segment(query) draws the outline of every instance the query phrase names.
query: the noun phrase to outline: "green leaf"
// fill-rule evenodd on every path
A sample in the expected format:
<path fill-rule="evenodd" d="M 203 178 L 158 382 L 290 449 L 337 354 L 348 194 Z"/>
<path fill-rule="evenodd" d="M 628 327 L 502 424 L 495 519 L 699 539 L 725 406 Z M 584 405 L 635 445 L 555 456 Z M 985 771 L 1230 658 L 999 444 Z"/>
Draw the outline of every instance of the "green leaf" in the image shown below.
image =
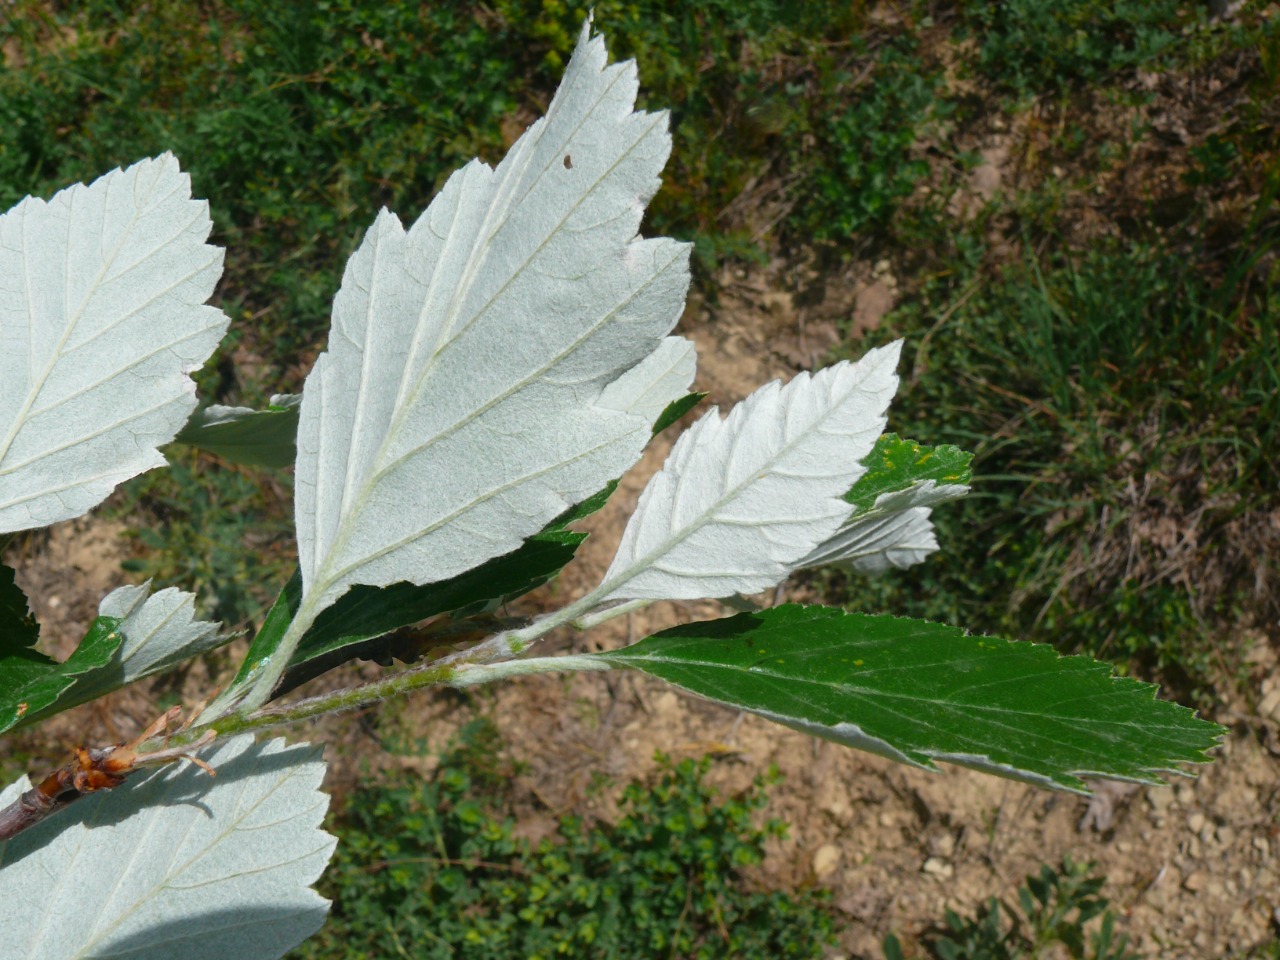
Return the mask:
<path fill-rule="evenodd" d="M 16 570 L 0 562 L 0 657 L 12 650 L 33 647 L 38 638 L 39 627 L 30 610 L 26 595 L 16 583 Z"/>
<path fill-rule="evenodd" d="M 393 640 L 384 639 L 389 632 L 439 614 L 452 613 L 457 619 L 486 612 L 546 582 L 568 563 L 587 535 L 556 529 L 532 537 L 518 550 L 441 583 L 420 585 L 403 582 L 381 588 L 356 586 L 320 615 L 304 636 L 290 660 L 290 675 L 286 678 L 285 690 L 344 662 L 361 657 L 382 661 L 398 655 Z M 301 601 L 300 573 L 295 572 L 271 608 L 232 685 L 232 689 L 250 683 L 270 657 L 274 654 Z"/>
<path fill-rule="evenodd" d="M 940 485 L 967 485 L 972 481 L 971 463 L 973 455 L 953 445 L 925 446 L 890 433 L 879 437 L 872 451 L 863 461 L 867 471 L 843 498 L 855 507 L 854 517 L 871 510 L 881 494 L 907 489 L 921 481 L 933 480 Z"/>
<path fill-rule="evenodd" d="M 615 479 L 611 481 L 603 488 L 595 494 L 570 508 L 552 521 L 539 536 L 545 535 L 552 532 L 563 531 L 571 524 L 587 517 L 602 509 L 617 488 L 619 480 Z"/>
<path fill-rule="evenodd" d="M 1087 792 L 1082 775 L 1160 784 L 1159 773 L 1176 771 L 1179 764 L 1205 762 L 1204 751 L 1214 746 L 1223 728 L 1199 719 L 1187 708 L 1155 698 L 1156 687 L 1132 679 L 1112 677 L 1109 667 L 1083 657 L 1061 657 L 1049 646 L 969 635 L 951 626 L 901 618 L 855 614 L 819 606 L 787 605 L 755 613 L 676 627 L 621 650 L 594 655 L 613 664 L 642 670 L 704 697 L 759 714 L 792 727 L 919 767 L 932 768 L 934 760 L 944 760 L 1016 779 L 1076 792 Z"/>
<path fill-rule="evenodd" d="M 0 732 L 29 723 L 40 717 L 56 711 L 52 710 L 62 694 L 75 683 L 77 677 L 106 664 L 125 640 L 119 629 L 120 618 L 100 616 L 93 621 L 81 642 L 68 659 L 60 663 L 47 657 L 29 645 L 9 645 L 7 635 L 0 651 Z"/>
<path fill-rule="evenodd" d="M 653 428 L 653 435 L 657 435 L 673 425 L 694 408 L 708 395 L 704 392 L 694 392 L 686 395 L 668 404 L 656 421 Z"/>
<path fill-rule="evenodd" d="M 241 407 L 211 406 L 196 412 L 175 438 L 175 442 L 184 443 L 213 453 L 232 463 L 279 468 L 292 465 L 296 455 L 295 443 L 301 399 L 299 395 L 274 395 L 265 411 Z"/>

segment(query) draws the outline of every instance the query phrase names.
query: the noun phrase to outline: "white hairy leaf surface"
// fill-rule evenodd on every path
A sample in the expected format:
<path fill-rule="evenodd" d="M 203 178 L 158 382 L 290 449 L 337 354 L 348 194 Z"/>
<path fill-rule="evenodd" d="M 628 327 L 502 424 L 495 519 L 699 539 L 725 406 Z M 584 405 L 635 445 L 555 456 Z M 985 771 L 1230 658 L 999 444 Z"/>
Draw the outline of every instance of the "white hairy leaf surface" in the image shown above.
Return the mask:
<path fill-rule="evenodd" d="M 884 413 L 896 389 L 900 342 L 868 352 L 857 364 L 842 362 L 813 375 L 800 373 L 789 384 L 769 383 L 733 408 L 725 420 L 713 409 L 680 437 L 662 470 L 650 480 L 624 533 L 617 555 L 602 583 L 602 602 L 629 599 L 690 599 L 754 593 L 778 583 L 805 556 L 837 530 L 853 508 L 841 497 L 865 470 L 859 462 L 868 454 L 885 425 Z"/>
<path fill-rule="evenodd" d="M 144 677 L 156 674 L 223 644 L 229 639 L 219 634 L 220 623 L 195 619 L 194 594 L 170 587 L 151 595 L 149 581 L 141 586 L 125 585 L 105 596 L 99 606 L 99 615 L 122 619 L 118 630 L 125 638 L 107 664 L 78 676 L 72 685 L 59 699 L 58 710 L 94 699 Z"/>
<path fill-rule="evenodd" d="M 921 562 L 939 548 L 930 516 L 934 505 L 965 496 L 971 488 L 960 484 L 939 484 L 931 479 L 917 482 L 903 490 L 881 494 L 869 511 L 855 516 L 840 530 L 797 564 L 796 570 L 834 563 L 862 573 L 879 574 L 891 569 L 905 569 Z"/>
<path fill-rule="evenodd" d="M 277 740 L 255 745 L 252 736 L 240 736 L 201 756 L 218 771 L 215 778 L 188 762 L 133 777 L 119 787 L 92 795 L 0 845 L 0 937 L 5 957 L 20 960 L 126 957 L 130 960 L 275 960 L 321 927 L 329 904 L 310 888 L 327 863 L 337 841 L 320 828 L 328 799 L 319 789 L 325 768 L 318 749 Z M 2 803 L 13 800 L 25 785 L 25 778 L 0 796 Z"/>
<path fill-rule="evenodd" d="M 566 508 L 594 493 L 637 461 L 653 421 L 604 397 L 611 383 L 657 351 L 681 312 L 688 283 L 688 244 L 637 237 L 641 218 L 671 147 L 666 115 L 634 112 L 637 72 L 632 62 L 609 66 L 602 38 L 591 38 L 587 24 L 547 116 L 530 127 L 495 170 L 476 160 L 453 175 L 425 213 L 407 232 L 394 215 L 383 210 L 349 262 L 335 303 L 329 346 L 306 381 L 298 436 L 296 518 L 305 600 L 313 610 L 329 605 L 352 585 L 437 582 L 513 550 Z"/>
<path fill-rule="evenodd" d="M 661 415 L 669 404 L 688 393 L 696 372 L 696 346 L 684 337 L 666 337 L 657 349 L 638 365 L 610 384 L 601 395 L 600 405 L 614 409 L 627 411 L 644 418 L 652 425 Z"/>
<path fill-rule="evenodd" d="M 189 179 L 172 155 L 166 154 L 58 192 L 49 202 L 29 197 L 0 217 L 0 532 L 28 529 L 79 516 L 98 504 L 121 482 L 165 462 L 156 448 L 171 441 L 196 406 L 195 386 L 188 374 L 202 366 L 219 342 L 229 321 L 221 311 L 205 304 L 221 273 L 223 250 L 205 243 L 211 227 L 206 202 L 191 199 Z"/>

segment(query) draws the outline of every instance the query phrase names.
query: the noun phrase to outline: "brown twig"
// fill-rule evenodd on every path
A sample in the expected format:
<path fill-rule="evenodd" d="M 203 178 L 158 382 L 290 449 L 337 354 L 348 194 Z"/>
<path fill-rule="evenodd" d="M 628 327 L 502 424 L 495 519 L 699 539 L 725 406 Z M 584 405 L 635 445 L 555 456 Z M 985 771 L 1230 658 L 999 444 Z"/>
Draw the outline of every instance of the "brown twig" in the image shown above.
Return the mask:
<path fill-rule="evenodd" d="M 48 775 L 38 784 L 0 811 L 0 841 L 4 841 L 42 821 L 82 797 L 101 790 L 117 787 L 132 774 L 143 767 L 174 762 L 186 758 L 214 776 L 214 769 L 189 753 L 212 741 L 217 735 L 211 730 L 195 742 L 176 748 L 140 753 L 141 746 L 164 730 L 181 716 L 181 707 L 176 707 L 163 714 L 132 741 L 100 748 L 76 747 L 71 761 Z"/>

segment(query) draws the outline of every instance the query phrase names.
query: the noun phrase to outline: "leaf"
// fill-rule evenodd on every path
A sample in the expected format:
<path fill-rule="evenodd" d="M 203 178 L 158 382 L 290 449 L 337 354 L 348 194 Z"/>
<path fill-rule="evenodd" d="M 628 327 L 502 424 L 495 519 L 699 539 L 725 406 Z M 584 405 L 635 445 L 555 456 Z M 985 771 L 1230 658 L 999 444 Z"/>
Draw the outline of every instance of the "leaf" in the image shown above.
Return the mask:
<path fill-rule="evenodd" d="M 0 653 L 34 646 L 38 638 L 39 626 L 30 611 L 28 599 L 16 582 L 16 571 L 0 561 Z"/>
<path fill-rule="evenodd" d="M 150 583 L 139 586 L 122 586 L 106 596 L 99 605 L 99 614 L 73 654 L 62 664 L 46 659 L 42 674 L 30 677 L 23 686 L 11 686 L 7 673 L 10 661 L 7 655 L 0 663 L 0 730 L 24 726 L 77 705 L 93 700 L 142 678 L 164 671 L 227 641 L 218 634 L 219 624 L 194 619 L 194 595 L 170 587 L 150 596 Z"/>
<path fill-rule="evenodd" d="M 627 411 L 645 419 L 657 433 L 660 428 L 656 425 L 670 404 L 687 394 L 696 373 L 696 346 L 684 337 L 666 337 L 652 353 L 638 364 L 608 385 L 600 395 L 599 404 L 613 409 Z"/>
<path fill-rule="evenodd" d="M 708 395 L 704 392 L 693 392 L 671 402 L 654 423 L 653 434 L 657 435 L 676 423 L 695 407 Z"/>
<path fill-rule="evenodd" d="M 212 405 L 196 412 L 175 438 L 175 442 L 187 444 L 215 454 L 232 463 L 279 468 L 292 466 L 296 455 L 295 443 L 301 395 L 272 395 L 267 410 L 255 410 L 251 408 Z"/>
<path fill-rule="evenodd" d="M 863 461 L 866 472 L 844 497 L 855 509 L 851 520 L 871 510 L 882 495 L 912 488 L 924 481 L 933 480 L 937 486 L 967 486 L 972 480 L 971 463 L 973 455 L 953 445 L 925 446 L 890 433 L 879 438 L 870 454 Z"/>
<path fill-rule="evenodd" d="M 60 663 L 29 647 L 10 647 L 6 644 L 0 654 L 0 732 L 26 725 L 71 706 L 67 692 L 75 683 L 78 675 L 100 668 L 107 663 L 123 642 L 123 636 L 119 630 L 119 620 L 107 617 L 97 617 L 69 659 Z"/>
<path fill-rule="evenodd" d="M 656 351 L 681 313 L 688 282 L 689 245 L 667 239 L 641 240 L 636 231 L 670 149 L 666 114 L 633 113 L 637 83 L 634 63 L 607 66 L 603 40 L 590 37 L 587 24 L 546 117 L 529 128 L 495 170 L 475 161 L 453 175 L 422 217 L 407 232 L 390 212 L 382 211 L 347 266 L 335 304 L 329 345 L 305 383 L 298 439 L 296 514 L 305 605 L 322 610 L 352 586 L 439 582 L 513 550 L 564 510 L 591 495 L 638 460 L 653 421 L 610 405 L 609 386 Z"/>
<path fill-rule="evenodd" d="M 843 529 L 799 563 L 796 569 L 832 564 L 867 574 L 880 574 L 892 569 L 905 569 L 922 562 L 939 548 L 933 526 L 929 518 L 931 511 L 926 508 L 913 508 L 904 511 L 868 517 L 860 520 Z"/>
<path fill-rule="evenodd" d="M 621 545 L 600 587 L 603 602 L 628 599 L 692 599 L 758 592 L 782 580 L 798 561 L 835 532 L 848 516 L 851 508 L 841 497 L 865 469 L 860 465 L 884 426 L 884 412 L 898 384 L 894 371 L 901 343 L 870 351 L 858 364 L 840 363 L 811 376 L 802 372 L 784 387 L 775 381 L 756 391 L 722 419 L 714 408 L 680 437 L 662 470 L 649 481 L 623 534 Z"/>
<path fill-rule="evenodd" d="M 120 482 L 166 462 L 156 448 L 171 441 L 197 404 L 189 373 L 201 367 L 218 344 L 229 322 L 221 311 L 205 304 L 221 273 L 223 251 L 204 242 L 211 228 L 206 202 L 190 199 L 190 181 L 171 154 L 106 174 L 89 186 L 78 184 L 57 193 L 49 203 L 29 197 L 0 217 L 0 409 L 0 532 L 34 528 L 82 515 L 105 498 Z"/>
<path fill-rule="evenodd" d="M 1179 705 L 1155 699 L 1156 687 L 1132 679 L 1112 677 L 1107 666 L 1082 657 L 1060 657 L 1050 646 L 968 635 L 947 625 L 812 606 L 788 605 L 667 630 L 621 650 L 594 655 L 613 664 L 642 670 L 711 700 L 748 710 L 792 727 L 912 765 L 930 768 L 940 759 L 1003 776 L 1076 792 L 1087 792 L 1082 775 L 1159 784 L 1158 773 L 1175 771 L 1179 763 L 1201 763 L 1223 730 Z"/>
<path fill-rule="evenodd" d="M 833 563 L 862 573 L 879 574 L 891 568 L 903 569 L 919 563 L 939 548 L 930 518 L 932 506 L 967 495 L 972 455 L 954 446 L 927 447 L 888 433 L 877 441 L 876 447 L 863 463 L 869 470 L 844 497 L 856 507 L 846 525 L 797 564 L 795 570 Z"/>
<path fill-rule="evenodd" d="M 214 779 L 190 763 L 137 776 L 116 789 L 99 792 L 0 845 L 0 937 L 8 956 L 47 960 L 96 957 L 127 957 L 131 960 L 274 960 L 320 929 L 329 904 L 310 888 L 331 856 L 336 840 L 319 828 L 329 799 L 319 789 L 325 767 L 319 750 L 275 740 L 261 745 L 244 735 L 221 744 L 207 759 L 218 772 Z M 0 797 L 10 802 L 25 785 L 21 780 Z"/>
<path fill-rule="evenodd" d="M 891 568 L 904 569 L 921 562 L 939 548 L 929 516 L 933 505 L 961 497 L 969 493 L 969 487 L 955 484 L 938 485 L 933 479 L 917 481 L 905 490 L 880 494 L 873 506 L 859 515 L 798 563 L 796 570 L 834 563 L 863 573 L 878 574 Z"/>

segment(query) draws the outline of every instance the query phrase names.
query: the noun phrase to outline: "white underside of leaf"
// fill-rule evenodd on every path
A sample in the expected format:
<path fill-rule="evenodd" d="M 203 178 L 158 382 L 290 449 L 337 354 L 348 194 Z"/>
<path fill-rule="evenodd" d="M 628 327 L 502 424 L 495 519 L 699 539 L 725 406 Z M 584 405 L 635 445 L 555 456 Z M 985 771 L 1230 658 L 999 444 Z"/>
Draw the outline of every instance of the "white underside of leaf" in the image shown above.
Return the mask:
<path fill-rule="evenodd" d="M 969 486 L 954 484 L 938 484 L 933 479 L 916 482 L 905 490 L 882 493 L 870 510 L 853 518 L 835 534 L 797 564 L 796 570 L 830 564 L 840 565 L 866 574 L 879 574 L 891 569 L 904 569 L 921 562 L 939 548 L 930 518 L 932 505 L 963 497 L 969 492 Z"/>
<path fill-rule="evenodd" d="M 320 827 L 329 798 L 319 790 L 325 767 L 318 749 L 275 741 L 259 745 L 242 735 L 203 757 L 217 769 L 216 779 L 189 763 L 134 777 L 120 787 L 91 795 L 50 819 L 0 845 L 0 938 L 6 958 L 29 960 L 126 957 L 130 960 L 274 960 L 320 928 L 329 904 L 310 888 L 328 861 L 336 841 Z M 13 800 L 24 786 L 22 781 L 6 790 L 0 802 Z"/>
<path fill-rule="evenodd" d="M 220 623 L 195 620 L 194 595 L 171 587 L 150 596 L 150 581 L 140 586 L 124 585 L 104 597 L 99 606 L 99 615 L 121 619 L 119 630 L 124 638 L 109 662 L 78 675 L 53 704 L 33 716 L 49 715 L 100 697 L 144 677 L 156 674 L 223 644 L 229 639 L 219 634 Z"/>
<path fill-rule="evenodd" d="M 666 337 L 649 357 L 614 381 L 601 394 L 600 405 L 611 409 L 622 410 L 643 418 L 651 425 L 659 418 L 669 404 L 689 393 L 696 371 L 696 345 L 682 337 Z"/>
<path fill-rule="evenodd" d="M 187 374 L 201 366 L 219 343 L 229 321 L 221 311 L 205 304 L 221 273 L 223 251 L 204 242 L 211 228 L 206 202 L 191 200 L 189 178 L 167 154 L 58 192 L 49 203 L 30 197 L 0 217 L 0 533 L 36 527 L 81 515 L 103 500 L 120 482 L 165 462 L 156 448 L 172 440 L 196 405 L 194 383 Z"/>
<path fill-rule="evenodd" d="M 569 506 L 592 494 L 636 462 L 653 422 L 605 401 L 611 383 L 659 349 L 681 312 L 688 281 L 688 245 L 665 239 L 641 240 L 636 231 L 670 148 L 666 115 L 633 112 L 637 83 L 634 63 L 606 66 L 605 44 L 586 27 L 549 112 L 520 138 L 496 170 L 476 161 L 454 174 L 423 216 L 406 232 L 396 217 L 383 210 L 348 264 L 335 304 L 329 346 L 306 381 L 298 439 L 296 516 L 305 600 L 313 610 L 327 606 L 352 585 L 439 581 L 511 551 Z"/>
<path fill-rule="evenodd" d="M 884 413 L 897 386 L 896 365 L 901 343 L 870 351 L 856 364 L 840 363 L 811 376 L 803 372 L 784 387 L 775 381 L 752 394 L 722 419 L 714 408 L 680 437 L 663 469 L 650 480 L 624 533 L 617 555 L 601 585 L 601 602 L 630 599 L 691 599 L 757 592 L 781 581 L 798 561 L 835 532 L 850 514 L 851 506 L 840 498 L 865 470 L 860 464 L 885 426 Z"/>

